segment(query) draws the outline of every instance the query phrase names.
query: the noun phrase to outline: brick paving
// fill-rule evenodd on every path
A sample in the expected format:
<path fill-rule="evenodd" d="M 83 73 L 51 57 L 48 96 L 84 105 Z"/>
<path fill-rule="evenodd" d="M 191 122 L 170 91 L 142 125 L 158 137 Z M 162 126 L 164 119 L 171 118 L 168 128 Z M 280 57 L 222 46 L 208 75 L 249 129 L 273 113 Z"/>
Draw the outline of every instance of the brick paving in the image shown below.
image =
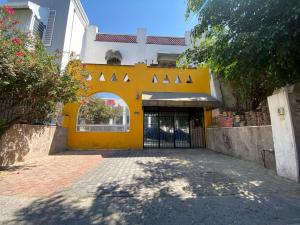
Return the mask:
<path fill-rule="evenodd" d="M 51 167 L 62 168 L 61 163 L 71 163 L 80 169 L 86 159 L 94 165 L 79 174 L 67 185 L 63 185 L 53 193 L 46 196 L 41 192 L 39 196 L 29 197 L 20 197 L 18 190 L 12 195 L 0 194 L 0 205 L 5 206 L 0 209 L 0 224 L 89 224 L 103 224 L 107 225 L 124 224 L 160 224 L 164 225 L 213 224 L 264 224 L 293 225 L 300 224 L 300 184 L 278 177 L 274 172 L 260 167 L 250 162 L 240 160 L 205 150 L 144 150 L 140 151 L 104 151 L 92 152 L 88 155 L 78 152 L 70 152 L 63 156 L 65 161 L 53 163 Z M 102 154 L 103 160 L 99 160 L 100 156 L 95 154 Z M 0 181 L 0 186 L 6 178 Z M 94 158 L 97 163 L 92 163 Z"/>
<path fill-rule="evenodd" d="M 50 195 L 71 184 L 77 179 L 89 170 L 96 166 L 102 159 L 101 155 L 70 155 L 60 154 L 62 155 L 50 156 L 41 158 L 38 160 L 32 160 L 23 164 L 18 165 L 12 172 L 2 172 L 3 174 L 0 178 L 0 195 L 9 196 L 40 197 Z"/>

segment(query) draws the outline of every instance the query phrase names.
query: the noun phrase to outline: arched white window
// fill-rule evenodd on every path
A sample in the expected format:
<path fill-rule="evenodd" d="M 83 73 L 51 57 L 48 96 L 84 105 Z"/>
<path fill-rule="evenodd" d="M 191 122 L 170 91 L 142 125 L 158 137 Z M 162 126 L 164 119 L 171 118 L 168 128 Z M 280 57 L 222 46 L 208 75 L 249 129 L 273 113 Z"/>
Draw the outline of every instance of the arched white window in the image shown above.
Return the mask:
<path fill-rule="evenodd" d="M 81 106 L 78 112 L 77 123 L 77 131 L 80 132 L 128 132 L 130 124 L 130 118 L 129 109 L 126 103 L 118 96 L 112 93 L 100 92 L 102 93 L 97 93 L 87 98 Z"/>

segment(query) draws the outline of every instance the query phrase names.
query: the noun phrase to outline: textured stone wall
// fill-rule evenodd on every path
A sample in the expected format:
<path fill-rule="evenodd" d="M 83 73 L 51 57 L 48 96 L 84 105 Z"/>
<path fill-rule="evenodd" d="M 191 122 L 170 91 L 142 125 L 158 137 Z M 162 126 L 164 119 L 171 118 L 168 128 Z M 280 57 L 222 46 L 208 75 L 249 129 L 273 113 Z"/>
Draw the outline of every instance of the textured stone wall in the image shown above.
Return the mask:
<path fill-rule="evenodd" d="M 29 158 L 41 157 L 63 151 L 66 149 L 67 134 L 67 130 L 65 128 L 53 126 L 33 125 L 17 124 L 8 130 L 2 137 L 0 141 L 0 166 L 8 166 L 14 164 L 14 163 L 23 161 Z"/>
<path fill-rule="evenodd" d="M 247 127 L 242 127 L 220 128 L 207 128 L 207 145 L 209 149 L 219 152 L 245 160 L 257 162 L 259 164 L 271 169 L 275 169 L 276 167 L 274 152 L 274 146 L 271 126 L 251 126 Z"/>

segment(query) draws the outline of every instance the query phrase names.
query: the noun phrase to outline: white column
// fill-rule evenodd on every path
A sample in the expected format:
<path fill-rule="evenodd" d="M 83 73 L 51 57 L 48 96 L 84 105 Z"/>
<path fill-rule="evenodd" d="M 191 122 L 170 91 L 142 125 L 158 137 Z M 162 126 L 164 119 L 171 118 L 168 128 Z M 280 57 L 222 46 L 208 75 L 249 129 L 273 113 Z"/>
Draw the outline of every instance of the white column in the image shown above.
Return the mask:
<path fill-rule="evenodd" d="M 127 121 L 126 112 L 126 107 L 123 107 L 123 115 L 122 119 L 123 123 L 123 128 L 125 132 L 126 130 L 126 125 Z"/>
<path fill-rule="evenodd" d="M 190 31 L 186 31 L 185 34 L 185 44 L 190 47 L 192 43 L 191 31 L 190 33 Z"/>
<path fill-rule="evenodd" d="M 297 181 L 299 181 L 299 162 L 297 149 L 297 145 L 294 126 L 295 118 L 293 118 L 292 113 L 293 107 L 297 107 L 290 102 L 293 90 L 293 86 L 283 88 L 275 92 L 272 96 L 268 97 L 268 102 L 271 119 L 272 129 L 274 142 L 274 146 L 276 162 L 276 167 L 278 175 Z"/>

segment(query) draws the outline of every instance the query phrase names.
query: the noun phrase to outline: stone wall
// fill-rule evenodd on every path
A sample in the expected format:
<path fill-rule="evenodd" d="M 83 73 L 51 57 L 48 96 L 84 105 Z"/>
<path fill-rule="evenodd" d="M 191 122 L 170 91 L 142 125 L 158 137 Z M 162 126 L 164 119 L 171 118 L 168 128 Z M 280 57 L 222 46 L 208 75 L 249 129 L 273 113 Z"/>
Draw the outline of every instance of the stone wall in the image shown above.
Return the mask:
<path fill-rule="evenodd" d="M 251 161 L 253 161 L 270 169 L 275 169 L 276 167 L 274 152 L 274 146 L 271 126 L 245 126 L 247 127 L 214 128 L 207 128 L 207 145 L 209 149 L 241 159 Z"/>
<path fill-rule="evenodd" d="M 18 124 L 9 129 L 2 137 L 0 141 L 0 167 L 12 165 L 17 162 L 23 161 L 29 158 L 33 158 L 40 157 L 60 152 L 65 150 L 67 146 L 66 142 L 67 140 L 67 131 L 65 128 L 53 126 L 33 125 Z"/>

